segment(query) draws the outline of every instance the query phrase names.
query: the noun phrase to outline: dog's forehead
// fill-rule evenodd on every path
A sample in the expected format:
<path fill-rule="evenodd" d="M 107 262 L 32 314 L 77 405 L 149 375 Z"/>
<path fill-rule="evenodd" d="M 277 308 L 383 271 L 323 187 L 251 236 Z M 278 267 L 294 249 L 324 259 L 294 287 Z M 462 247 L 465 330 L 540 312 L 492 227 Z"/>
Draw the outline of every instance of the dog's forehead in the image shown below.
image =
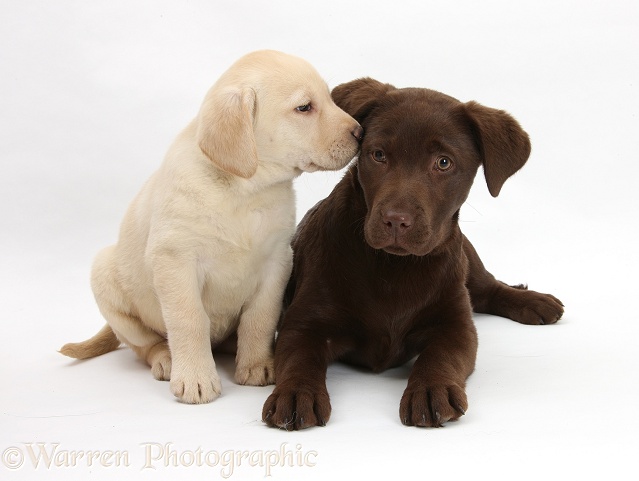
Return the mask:
<path fill-rule="evenodd" d="M 298 70 L 289 70 L 291 69 L 269 74 L 256 82 L 254 89 L 260 93 L 286 103 L 293 103 L 322 102 L 331 100 L 330 90 L 327 84 L 319 75 L 312 71 L 305 72 Z"/>
<path fill-rule="evenodd" d="M 390 141 L 394 144 L 401 144 L 403 148 L 421 148 L 425 142 L 436 140 L 440 141 L 448 139 L 452 143 L 458 143 L 466 139 L 470 139 L 471 133 L 467 118 L 464 114 L 461 102 L 453 98 L 432 90 L 415 88 L 409 89 L 399 89 L 389 92 L 378 104 L 368 117 L 365 126 L 365 140 L 377 142 L 383 139 Z"/>
<path fill-rule="evenodd" d="M 275 51 L 266 50 L 251 53 L 239 59 L 221 76 L 216 85 L 220 88 L 226 87 L 231 88 L 243 87 L 252 89 L 256 94 L 259 102 L 304 102 L 330 99 L 330 92 L 327 84 L 313 66 L 308 62 L 301 58 Z"/>

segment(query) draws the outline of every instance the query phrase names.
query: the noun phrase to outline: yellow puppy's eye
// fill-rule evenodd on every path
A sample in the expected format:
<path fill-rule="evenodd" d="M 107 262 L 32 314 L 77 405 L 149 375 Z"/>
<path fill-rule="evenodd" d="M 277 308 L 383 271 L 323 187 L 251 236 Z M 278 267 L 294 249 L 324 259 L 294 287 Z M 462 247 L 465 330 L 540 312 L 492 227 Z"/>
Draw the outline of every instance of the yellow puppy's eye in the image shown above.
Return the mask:
<path fill-rule="evenodd" d="M 436 165 L 437 169 L 441 171 L 445 171 L 451 168 L 452 164 L 452 162 L 449 158 L 445 157 L 439 157 L 441 158 L 437 159 Z"/>
<path fill-rule="evenodd" d="M 307 112 L 311 110 L 312 108 L 311 102 L 307 104 L 296 107 L 295 111 L 296 110 L 300 112 Z"/>

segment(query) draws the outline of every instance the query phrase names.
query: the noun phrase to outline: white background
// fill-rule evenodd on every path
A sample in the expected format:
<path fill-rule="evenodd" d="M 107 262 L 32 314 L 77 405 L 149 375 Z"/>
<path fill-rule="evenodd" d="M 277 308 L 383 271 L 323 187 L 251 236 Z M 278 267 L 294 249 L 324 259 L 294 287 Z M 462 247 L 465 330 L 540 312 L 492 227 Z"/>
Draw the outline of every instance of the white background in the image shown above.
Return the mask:
<path fill-rule="evenodd" d="M 639 13 L 635 1 L 315 1 L 5 1 L 0 8 L 0 434 L 0 479 L 220 479 L 223 467 L 165 467 L 162 459 L 146 470 L 143 443 L 170 443 L 187 464 L 190 451 L 245 451 L 258 454 L 281 448 L 308 455 L 314 466 L 272 468 L 272 479 L 464 479 L 629 479 L 637 473 L 639 385 L 637 291 L 637 194 L 639 138 Z M 376 375 L 335 364 L 327 374 L 334 412 L 328 427 L 290 433 L 267 428 L 260 421 L 262 405 L 273 387 L 244 387 L 233 384 L 233 358 L 217 356 L 224 394 L 212 404 L 194 407 L 176 402 L 165 383 L 154 381 L 149 370 L 127 348 L 86 362 L 74 362 L 56 352 L 64 342 L 84 340 L 104 325 L 89 288 L 88 277 L 93 254 L 116 239 L 119 222 L 130 200 L 159 164 L 171 140 L 195 115 L 205 91 L 234 60 L 248 51 L 271 47 L 309 59 L 332 87 L 364 75 L 402 87 L 419 85 L 511 112 L 531 135 L 534 150 L 527 166 L 492 200 L 480 174 L 462 214 L 462 227 L 496 277 L 558 296 L 566 306 L 565 318 L 554 326 L 523 326 L 499 317 L 475 316 L 480 340 L 477 368 L 468 383 L 469 411 L 460 421 L 439 429 L 408 428 L 400 424 L 397 410 L 408 372 L 406 367 Z M 129 467 L 88 466 L 84 459 L 68 467 L 33 467 L 26 443 L 60 443 L 59 450 L 128 452 Z M 304 174 L 297 182 L 298 218 L 337 183 L 341 174 Z M 246 459 L 230 479 L 262 479 L 266 469 L 246 465 Z M 8 469 L 22 454 L 26 457 L 20 470 Z"/>

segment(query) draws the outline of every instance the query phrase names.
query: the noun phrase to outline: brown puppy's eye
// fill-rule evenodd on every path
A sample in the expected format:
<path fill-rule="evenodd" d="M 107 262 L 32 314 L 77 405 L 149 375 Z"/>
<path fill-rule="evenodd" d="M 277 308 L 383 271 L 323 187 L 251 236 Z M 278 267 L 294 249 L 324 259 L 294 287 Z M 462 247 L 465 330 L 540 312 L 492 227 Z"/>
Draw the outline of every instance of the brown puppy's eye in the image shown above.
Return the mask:
<path fill-rule="evenodd" d="M 382 163 L 386 162 L 386 158 L 384 152 L 380 150 L 376 150 L 371 153 L 371 155 L 372 159 L 377 162 Z"/>
<path fill-rule="evenodd" d="M 445 157 L 439 157 L 441 158 L 437 159 L 436 165 L 437 169 L 441 171 L 445 171 L 449 169 L 452 165 L 452 161 L 449 158 Z"/>
<path fill-rule="evenodd" d="M 295 111 L 296 110 L 300 112 L 309 112 L 312 108 L 311 103 L 310 103 L 296 107 Z"/>

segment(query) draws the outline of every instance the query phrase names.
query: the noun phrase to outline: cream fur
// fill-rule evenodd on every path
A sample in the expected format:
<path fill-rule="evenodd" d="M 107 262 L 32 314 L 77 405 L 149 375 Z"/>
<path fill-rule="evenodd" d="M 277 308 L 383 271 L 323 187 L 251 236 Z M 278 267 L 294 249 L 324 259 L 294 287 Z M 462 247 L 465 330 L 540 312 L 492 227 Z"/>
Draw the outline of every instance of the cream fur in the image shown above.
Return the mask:
<path fill-rule="evenodd" d="M 291 237 L 295 227 L 295 201 L 292 180 L 303 171 L 343 168 L 357 153 L 358 143 L 352 133 L 359 125 L 332 102 L 327 85 L 306 61 L 275 51 L 258 51 L 240 58 L 207 93 L 197 117 L 177 136 L 158 171 L 149 179 L 132 203 L 123 220 L 117 244 L 98 253 L 92 271 L 92 286 L 96 301 L 108 325 L 88 341 L 63 346 L 61 353 L 78 358 L 92 357 L 115 349 L 121 340 L 150 365 L 155 378 L 169 380 L 172 393 L 185 403 L 211 402 L 222 392 L 211 349 L 237 333 L 236 382 L 243 384 L 262 385 L 274 382 L 272 345 L 284 291 L 292 265 Z M 310 112 L 300 112 L 295 108 L 311 103 Z"/>

